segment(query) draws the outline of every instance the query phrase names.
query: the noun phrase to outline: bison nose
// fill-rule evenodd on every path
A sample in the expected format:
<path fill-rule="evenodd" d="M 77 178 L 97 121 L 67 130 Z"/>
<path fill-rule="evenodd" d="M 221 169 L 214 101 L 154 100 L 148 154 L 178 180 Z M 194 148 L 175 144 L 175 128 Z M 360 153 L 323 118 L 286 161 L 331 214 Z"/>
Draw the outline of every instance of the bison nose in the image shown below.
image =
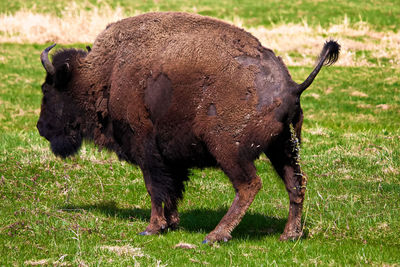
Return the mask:
<path fill-rule="evenodd" d="M 41 135 L 42 135 L 41 130 L 43 126 L 43 124 L 41 120 L 38 120 L 37 125 L 36 126 L 40 134 Z"/>
<path fill-rule="evenodd" d="M 44 126 L 45 126 L 42 120 L 39 119 L 36 126 L 38 130 L 40 135 L 44 137 L 46 137 L 44 131 Z"/>

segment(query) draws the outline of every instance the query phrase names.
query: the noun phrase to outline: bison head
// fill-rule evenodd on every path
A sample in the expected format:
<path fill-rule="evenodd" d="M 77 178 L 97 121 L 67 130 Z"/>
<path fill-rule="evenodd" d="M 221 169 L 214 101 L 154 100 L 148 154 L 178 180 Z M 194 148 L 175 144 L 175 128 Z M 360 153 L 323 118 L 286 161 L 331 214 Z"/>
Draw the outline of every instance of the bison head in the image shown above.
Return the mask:
<path fill-rule="evenodd" d="M 37 127 L 41 136 L 45 137 L 51 144 L 51 148 L 54 154 L 63 158 L 67 157 L 76 153 L 79 149 L 82 143 L 82 113 L 79 107 L 71 96 L 70 85 L 73 74 L 74 59 L 78 56 L 85 56 L 85 52 L 77 50 L 63 50 L 55 54 L 53 58 L 53 62 L 50 62 L 48 55 L 49 51 L 56 45 L 54 44 L 43 51 L 41 55 L 41 61 L 47 73 L 45 82 L 42 85 L 42 89 L 43 95 L 41 107 L 40 117 L 37 123 Z"/>

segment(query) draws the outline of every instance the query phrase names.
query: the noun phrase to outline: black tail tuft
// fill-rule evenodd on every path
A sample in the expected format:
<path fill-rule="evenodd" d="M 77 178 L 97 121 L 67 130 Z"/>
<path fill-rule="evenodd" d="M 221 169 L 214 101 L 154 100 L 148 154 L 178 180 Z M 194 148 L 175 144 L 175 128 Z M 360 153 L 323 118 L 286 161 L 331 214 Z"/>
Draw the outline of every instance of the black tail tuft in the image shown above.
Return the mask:
<path fill-rule="evenodd" d="M 303 91 L 309 87 L 320 70 L 324 65 L 328 66 L 333 64 L 338 60 L 340 52 L 340 46 L 337 42 L 333 40 L 328 40 L 330 41 L 326 41 L 319 57 L 317 65 L 312 72 L 303 83 L 299 84 L 295 89 L 295 92 L 300 95 Z"/>
<path fill-rule="evenodd" d="M 325 42 L 323 49 L 320 55 L 320 59 L 324 57 L 326 57 L 324 61 L 324 65 L 327 66 L 329 66 L 335 63 L 338 59 L 341 47 L 337 42 L 333 40 L 330 40 Z M 325 54 L 328 53 L 328 55 Z"/>

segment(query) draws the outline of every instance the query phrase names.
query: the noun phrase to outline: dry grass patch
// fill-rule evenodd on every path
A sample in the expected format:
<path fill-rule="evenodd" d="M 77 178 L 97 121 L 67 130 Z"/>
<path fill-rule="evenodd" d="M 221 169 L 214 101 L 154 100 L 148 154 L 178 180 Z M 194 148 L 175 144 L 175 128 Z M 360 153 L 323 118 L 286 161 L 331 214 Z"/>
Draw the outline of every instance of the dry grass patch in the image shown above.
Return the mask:
<path fill-rule="evenodd" d="M 48 259 L 42 259 L 40 260 L 29 260 L 24 262 L 25 265 L 30 266 L 42 266 L 50 264 L 50 260 Z"/>
<path fill-rule="evenodd" d="M 114 253 L 118 255 L 119 256 L 139 257 L 141 257 L 145 256 L 141 250 L 140 248 L 135 248 L 129 245 L 126 245 L 122 246 L 101 246 L 100 249 L 109 251 Z"/>
<path fill-rule="evenodd" d="M 365 93 L 358 91 L 353 91 L 352 93 L 351 91 L 351 96 L 363 97 L 367 97 L 369 96 Z"/>
<path fill-rule="evenodd" d="M 357 108 L 364 109 L 369 109 L 373 107 L 371 104 L 359 104 L 358 103 Z"/>
<path fill-rule="evenodd" d="M 391 175 L 398 175 L 400 174 L 400 170 L 399 169 L 394 167 L 395 166 L 387 166 L 389 167 L 385 167 L 382 169 L 383 173 Z"/>
<path fill-rule="evenodd" d="M 196 245 L 188 243 L 181 242 L 177 244 L 173 247 L 175 248 L 188 249 L 196 249 L 197 247 Z"/>
<path fill-rule="evenodd" d="M 380 104 L 376 106 L 376 108 L 384 110 L 389 110 L 390 109 L 390 105 L 386 104 Z"/>
<path fill-rule="evenodd" d="M 259 27 L 255 28 L 250 28 L 249 31 L 259 38 L 261 42 L 280 54 L 289 65 L 305 65 L 314 64 L 315 60 L 315 51 L 319 51 L 323 42 L 326 40 L 326 36 L 337 39 L 342 46 L 341 55 L 337 65 L 346 66 L 373 66 L 380 65 L 380 59 L 388 60 L 390 64 L 398 66 L 400 64 L 400 60 L 398 56 L 400 51 L 400 33 L 388 32 L 376 32 L 366 23 L 360 22 L 352 26 L 346 18 L 345 18 L 342 24 L 337 25 L 333 25 L 328 28 L 318 27 L 310 27 L 307 23 L 297 24 L 278 25 L 272 28 Z M 376 59 L 376 63 L 371 62 L 366 55 L 357 56 L 357 52 L 362 52 L 364 51 L 368 52 L 370 57 Z M 294 51 L 300 55 L 293 59 L 291 55 Z"/>
<path fill-rule="evenodd" d="M 311 27 L 307 23 L 275 25 L 271 29 L 262 26 L 247 28 L 247 30 L 257 37 L 263 45 L 272 49 L 283 58 L 288 65 L 314 65 L 317 56 L 316 51 L 320 51 L 324 41 L 329 37 L 338 40 L 342 46 L 341 56 L 337 65 L 346 66 L 379 66 L 383 62 L 387 62 L 391 65 L 399 66 L 400 62 L 400 32 L 377 32 L 371 29 L 367 23 L 360 22 L 356 24 L 351 24 L 346 17 L 341 25 L 333 25 L 328 28 L 318 27 Z M 120 6 L 114 9 L 104 4 L 101 8 L 92 5 L 89 10 L 82 7 L 73 2 L 62 12 L 61 17 L 38 13 L 33 13 L 27 10 L 21 10 L 12 15 L 0 14 L 0 42 L 29 43 L 48 43 L 55 42 L 63 44 L 80 43 L 92 43 L 97 35 L 110 23 L 128 16 Z M 232 23 L 243 28 L 243 21 L 239 18 L 235 18 Z M 142 12 L 138 11 L 131 15 L 137 15 Z"/>
<path fill-rule="evenodd" d="M 319 99 L 320 97 L 320 95 L 315 93 L 310 93 L 303 96 L 306 97 L 311 97 L 315 99 Z"/>
<path fill-rule="evenodd" d="M 309 133 L 309 134 L 319 136 L 323 136 L 328 137 L 330 135 L 330 131 L 327 129 L 323 127 L 317 125 L 316 127 L 309 129 L 307 129 L 303 130 Z"/>
<path fill-rule="evenodd" d="M 28 10 L 21 10 L 12 15 L 4 14 L 0 15 L 0 42 L 29 43 L 42 43 L 55 42 L 64 44 L 77 43 L 92 43 L 96 37 L 109 23 L 120 20 L 126 17 L 122 8 L 113 9 L 108 6 L 104 6 L 100 9 L 94 5 L 89 11 L 80 7 L 73 1 L 62 13 L 61 17 L 53 16 L 49 14 L 33 13 Z"/>
<path fill-rule="evenodd" d="M 376 123 L 378 120 L 374 115 L 370 114 L 365 114 L 359 113 L 354 116 L 347 118 L 352 122 L 365 122 Z"/>

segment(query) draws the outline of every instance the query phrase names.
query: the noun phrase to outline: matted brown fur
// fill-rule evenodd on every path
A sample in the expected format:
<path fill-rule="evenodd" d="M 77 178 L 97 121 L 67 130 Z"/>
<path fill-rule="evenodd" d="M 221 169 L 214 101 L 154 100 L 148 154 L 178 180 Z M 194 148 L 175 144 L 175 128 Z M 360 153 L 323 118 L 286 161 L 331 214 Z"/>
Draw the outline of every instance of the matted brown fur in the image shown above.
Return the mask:
<path fill-rule="evenodd" d="M 264 48 L 256 38 L 241 29 L 215 19 L 186 13 L 167 12 L 163 13 L 150 13 L 122 20 L 108 26 L 97 38 L 89 54 L 74 50 L 58 51 L 53 60 L 55 74 L 47 61 L 43 63 L 48 72 L 46 80 L 42 87 L 45 95 L 51 95 L 52 103 L 69 107 L 71 114 L 53 108 L 47 101 L 43 101 L 41 116 L 38 124 L 39 132 L 52 143 L 53 152 L 64 157 L 78 151 L 81 137 L 92 140 L 98 145 L 115 151 L 121 158 L 138 165 L 142 170 L 147 189 L 151 197 L 152 209 L 150 224 L 142 234 L 155 234 L 167 228 L 175 228 L 179 222 L 177 204 L 184 190 L 184 183 L 188 178 L 188 168 L 195 167 L 218 166 L 227 174 L 237 193 L 231 208 L 218 225 L 206 238 L 205 242 L 226 241 L 231 238 L 230 233 L 239 222 L 261 187 L 261 181 L 252 162 L 264 151 L 284 181 L 291 201 L 289 219 L 281 239 L 295 238 L 301 235 L 301 215 L 305 181 L 297 162 L 298 152 L 293 150 L 293 140 L 300 137 L 302 118 L 300 103 L 301 92 L 309 86 L 326 60 L 337 59 L 339 46 L 334 41 L 326 44 L 321 54 L 320 63 L 303 84 L 299 85 L 292 80 L 286 66 L 271 50 Z M 59 128 L 64 123 L 64 130 L 56 131 L 49 125 L 55 120 Z M 41 56 L 46 58 L 49 49 Z M 63 115 L 54 118 L 56 112 Z M 294 138 L 290 127 L 294 127 Z"/>

